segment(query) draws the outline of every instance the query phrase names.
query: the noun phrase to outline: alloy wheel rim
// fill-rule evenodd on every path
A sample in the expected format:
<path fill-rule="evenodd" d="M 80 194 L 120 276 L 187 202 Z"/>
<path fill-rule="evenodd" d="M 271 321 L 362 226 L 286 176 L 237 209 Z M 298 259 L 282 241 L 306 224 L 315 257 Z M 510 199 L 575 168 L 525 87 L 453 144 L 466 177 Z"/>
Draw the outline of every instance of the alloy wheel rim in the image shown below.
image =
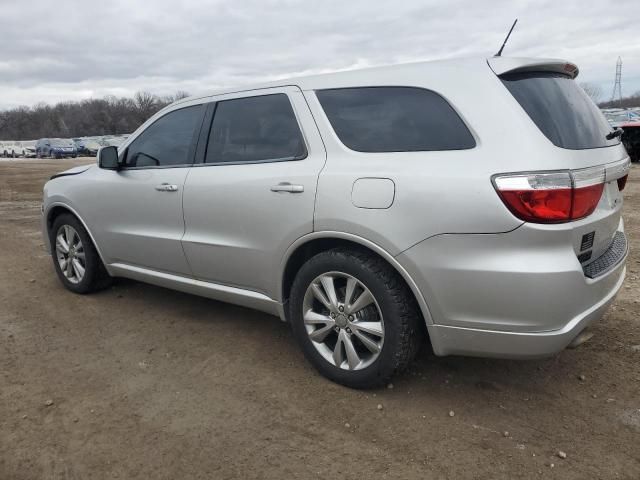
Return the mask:
<path fill-rule="evenodd" d="M 385 334 L 383 315 L 374 296 L 364 283 L 349 274 L 334 271 L 321 274 L 312 281 L 306 291 L 303 302 L 303 320 L 306 331 L 313 346 L 327 362 L 343 370 L 361 370 L 372 364 L 379 356 L 382 350 Z"/>
<path fill-rule="evenodd" d="M 58 230 L 56 236 L 55 247 L 57 260 L 61 271 L 67 280 L 74 284 L 80 283 L 84 277 L 86 269 L 86 260 L 84 248 L 78 232 L 71 225 L 62 225 Z"/>

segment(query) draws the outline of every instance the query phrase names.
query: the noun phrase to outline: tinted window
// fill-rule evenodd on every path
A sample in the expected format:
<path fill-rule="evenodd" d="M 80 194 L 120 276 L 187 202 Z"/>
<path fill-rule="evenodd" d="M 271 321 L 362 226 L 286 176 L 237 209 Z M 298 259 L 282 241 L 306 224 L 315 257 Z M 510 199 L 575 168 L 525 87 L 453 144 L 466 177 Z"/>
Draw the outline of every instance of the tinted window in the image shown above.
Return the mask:
<path fill-rule="evenodd" d="M 222 101 L 217 104 L 210 135 L 206 157 L 206 163 L 233 163 L 300 159 L 306 157 L 306 148 L 290 102 L 285 94 L 276 94 Z"/>
<path fill-rule="evenodd" d="M 130 167 L 139 167 L 181 165 L 191 163 L 192 159 L 188 157 L 196 129 L 200 126 L 202 111 L 203 106 L 197 105 L 170 112 L 159 119 L 150 126 L 128 146 L 126 165 Z"/>
<path fill-rule="evenodd" d="M 364 152 L 391 152 L 449 150 L 467 149 L 475 147 L 475 142 L 467 127 L 446 100 L 434 92 L 420 88 L 406 87 L 366 87 L 362 88 L 331 89 L 318 91 L 317 96 L 333 128 L 343 144 L 353 150 Z"/>
<path fill-rule="evenodd" d="M 619 143 L 617 139 L 605 140 L 611 129 L 604 117 L 583 90 L 569 76 L 553 73 L 531 73 L 509 74 L 501 77 L 504 84 L 547 138 L 557 146 L 569 149 L 585 149 L 609 146 Z"/>

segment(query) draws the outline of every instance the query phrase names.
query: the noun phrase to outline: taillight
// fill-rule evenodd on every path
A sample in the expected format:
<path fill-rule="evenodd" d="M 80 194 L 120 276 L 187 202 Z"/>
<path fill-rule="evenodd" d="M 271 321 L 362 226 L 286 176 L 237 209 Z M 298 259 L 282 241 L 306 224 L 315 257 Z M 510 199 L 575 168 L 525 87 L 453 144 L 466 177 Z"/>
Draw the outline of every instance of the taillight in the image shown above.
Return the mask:
<path fill-rule="evenodd" d="M 605 169 L 600 167 L 580 170 L 561 172 L 542 172 L 526 174 L 501 175 L 494 178 L 496 190 L 505 204 L 514 215 L 525 221 L 535 223 L 561 223 L 581 219 L 591 214 L 596 208 L 603 192 L 605 179 Z"/>

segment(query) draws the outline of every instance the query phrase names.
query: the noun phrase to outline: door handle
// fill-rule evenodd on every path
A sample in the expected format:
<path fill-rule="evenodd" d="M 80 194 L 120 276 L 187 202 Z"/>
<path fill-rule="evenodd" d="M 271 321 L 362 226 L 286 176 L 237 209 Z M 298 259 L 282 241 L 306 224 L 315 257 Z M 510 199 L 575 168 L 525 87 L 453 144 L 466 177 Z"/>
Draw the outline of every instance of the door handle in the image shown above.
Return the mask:
<path fill-rule="evenodd" d="M 282 182 L 278 184 L 271 187 L 271 192 L 275 192 L 301 193 L 304 192 L 304 185 L 294 185 L 287 182 Z"/>
<path fill-rule="evenodd" d="M 157 191 L 170 192 L 174 192 L 178 191 L 178 186 L 176 185 L 166 183 L 162 183 L 162 184 L 156 186 L 155 188 Z"/>

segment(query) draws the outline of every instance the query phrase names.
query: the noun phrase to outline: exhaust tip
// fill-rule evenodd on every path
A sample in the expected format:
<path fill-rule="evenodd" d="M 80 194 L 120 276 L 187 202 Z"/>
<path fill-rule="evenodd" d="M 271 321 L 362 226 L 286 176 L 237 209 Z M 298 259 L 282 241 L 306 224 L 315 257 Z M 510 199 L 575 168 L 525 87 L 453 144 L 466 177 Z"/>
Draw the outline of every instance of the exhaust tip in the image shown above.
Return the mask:
<path fill-rule="evenodd" d="M 585 331 L 583 331 L 577 335 L 568 346 L 567 348 L 574 349 L 591 339 L 594 335 L 593 333 Z"/>

